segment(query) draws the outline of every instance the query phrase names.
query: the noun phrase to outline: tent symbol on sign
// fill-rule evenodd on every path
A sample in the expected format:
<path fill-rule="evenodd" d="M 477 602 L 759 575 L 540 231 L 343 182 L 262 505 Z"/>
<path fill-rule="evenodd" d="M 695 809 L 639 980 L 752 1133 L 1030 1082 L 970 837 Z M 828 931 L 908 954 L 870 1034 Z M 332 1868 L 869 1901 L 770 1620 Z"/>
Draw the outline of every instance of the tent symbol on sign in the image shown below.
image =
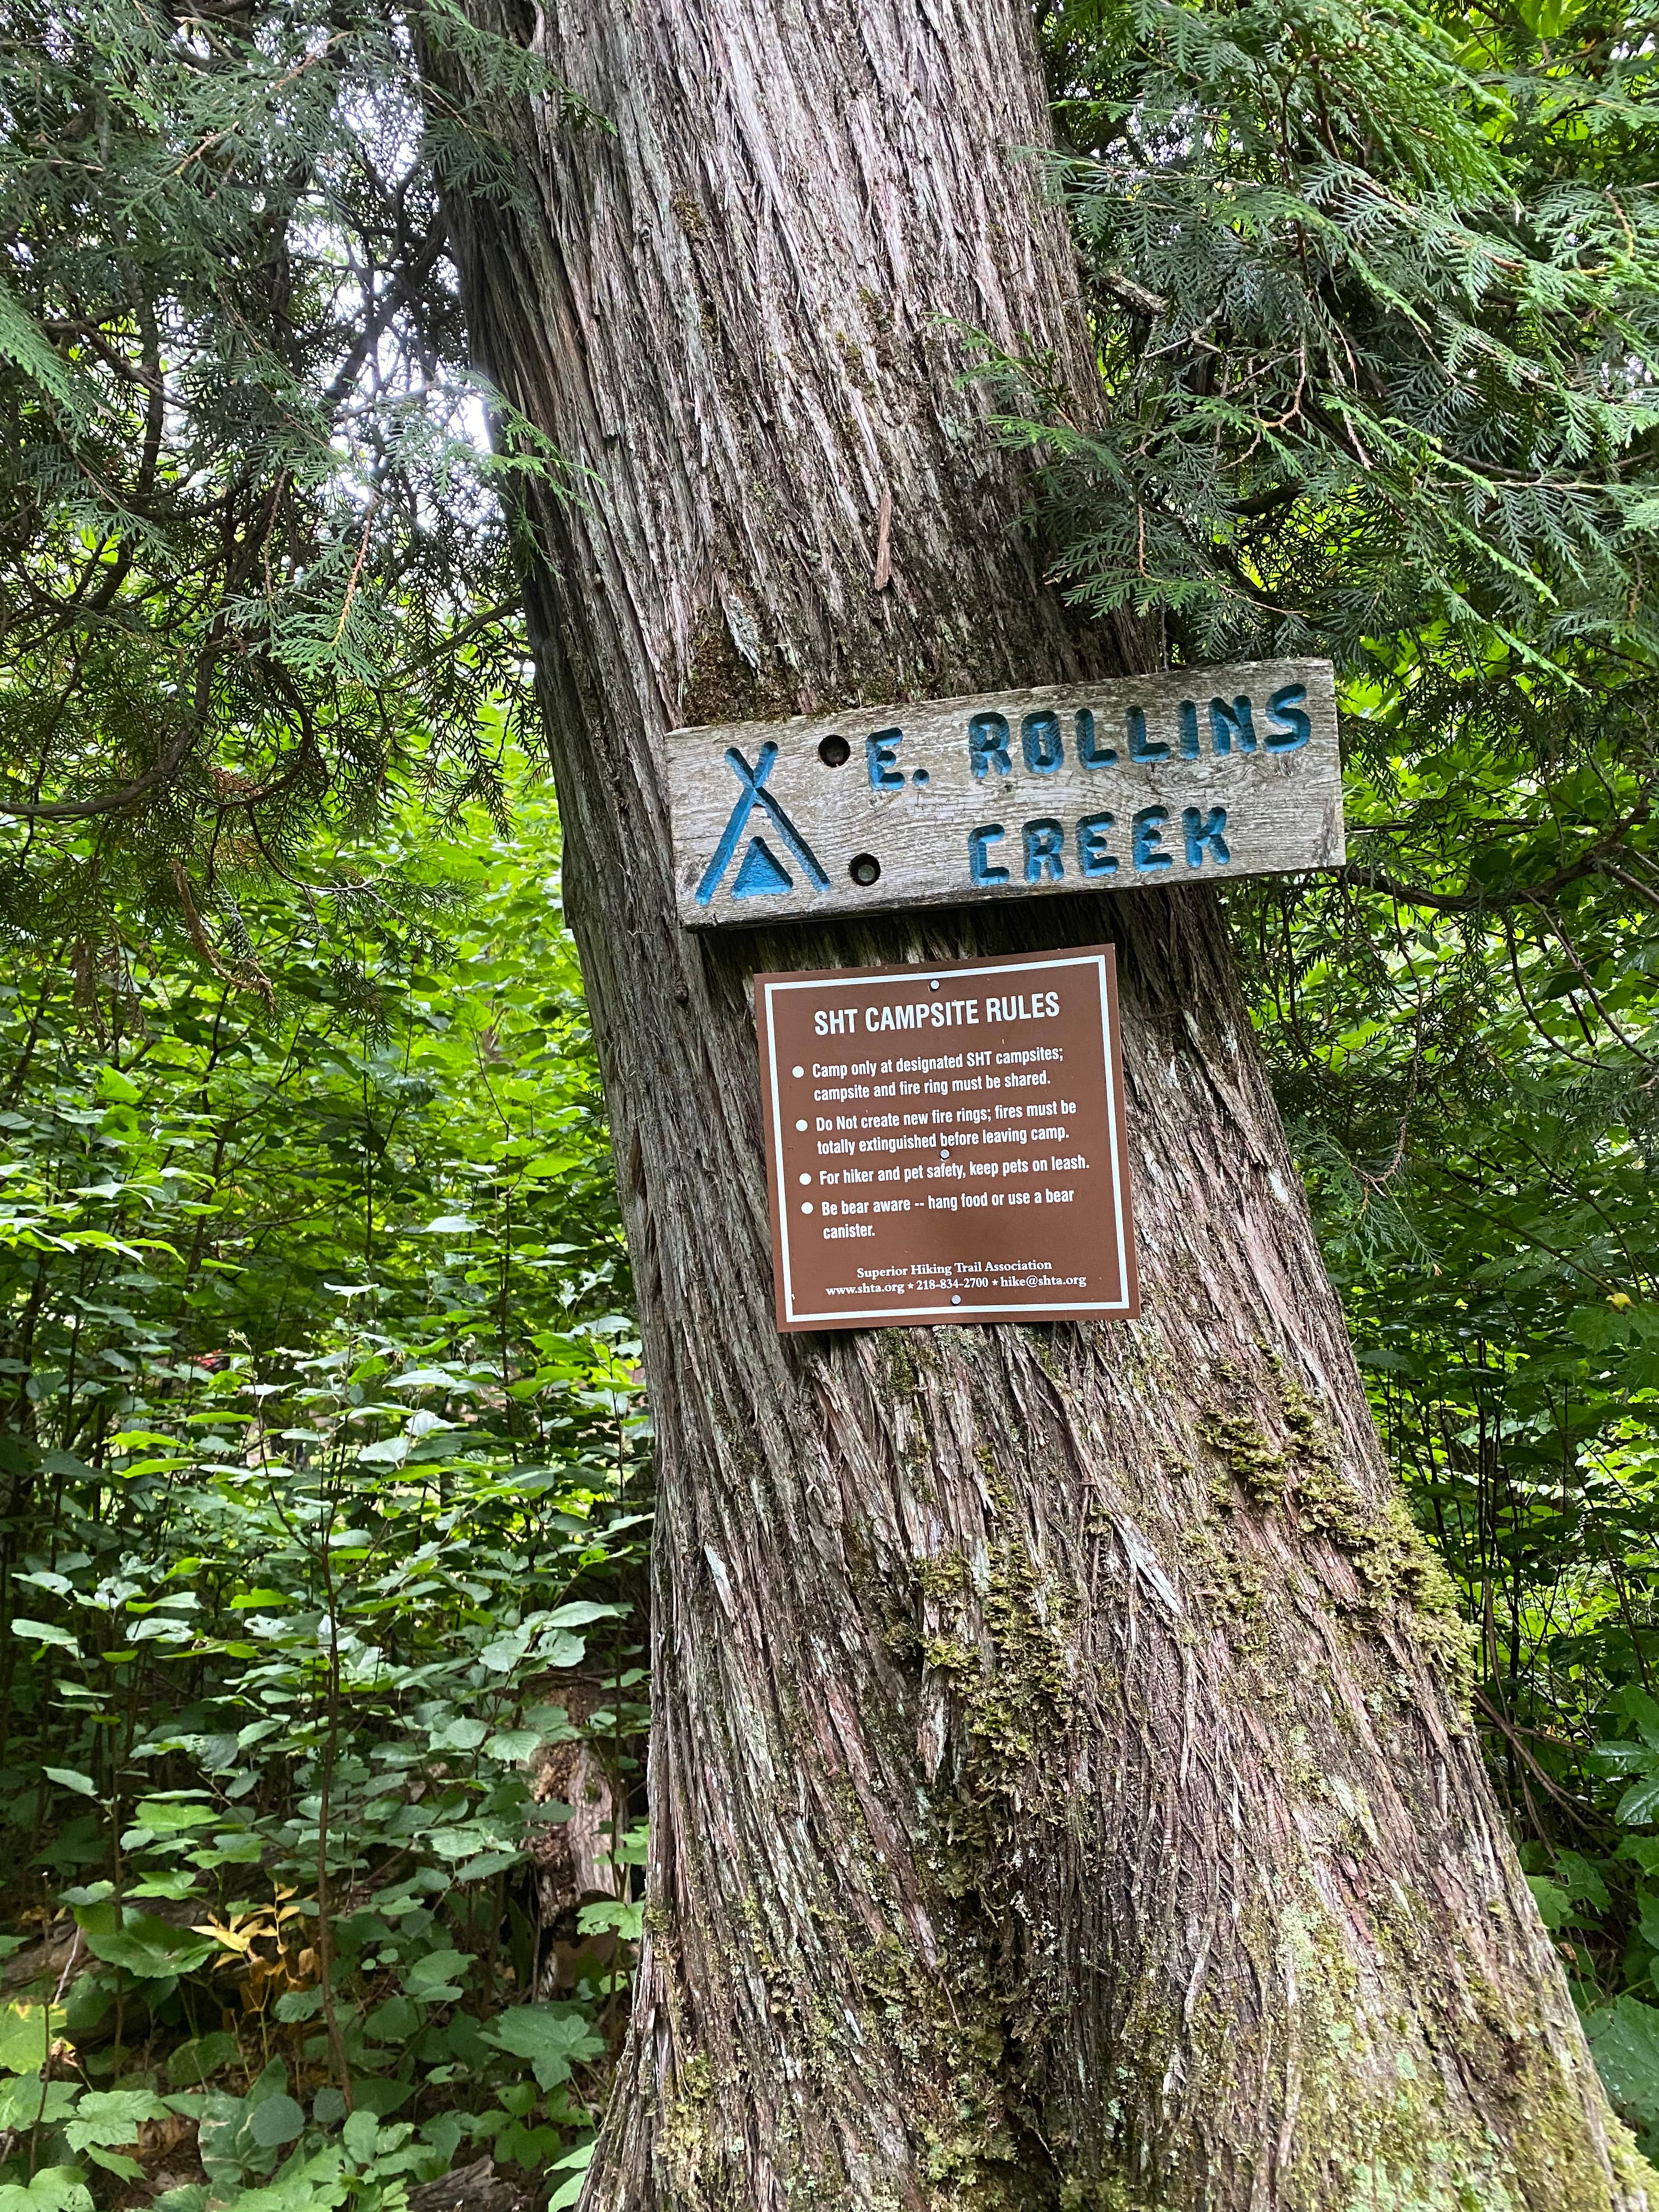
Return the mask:
<path fill-rule="evenodd" d="M 697 904 L 707 905 L 714 897 L 757 805 L 769 819 L 782 847 L 817 890 L 828 890 L 828 877 L 812 851 L 777 800 L 764 787 L 779 753 L 776 743 L 769 739 L 763 744 L 753 769 L 736 747 L 727 748 L 725 758 L 742 787 L 715 852 L 695 895 Z M 730 896 L 737 899 L 779 895 L 795 889 L 794 878 L 759 831 L 750 836 L 731 885 Z"/>

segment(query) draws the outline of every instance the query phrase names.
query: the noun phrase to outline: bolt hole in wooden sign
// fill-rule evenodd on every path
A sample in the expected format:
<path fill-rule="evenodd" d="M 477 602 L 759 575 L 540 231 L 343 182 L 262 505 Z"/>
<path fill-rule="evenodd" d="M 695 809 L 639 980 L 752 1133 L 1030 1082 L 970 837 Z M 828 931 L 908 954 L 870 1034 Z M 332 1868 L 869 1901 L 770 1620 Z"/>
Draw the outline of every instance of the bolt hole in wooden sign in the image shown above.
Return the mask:
<path fill-rule="evenodd" d="M 1048 688 L 670 733 L 668 756 L 678 913 L 688 927 L 709 927 L 902 907 L 976 902 L 1084 890 L 1121 890 L 1340 866 L 1345 853 L 1336 715 L 1330 665 L 1303 659 L 1174 672 L 1091 685 Z"/>
<path fill-rule="evenodd" d="M 1333 672 L 1324 661 L 1280 661 L 672 732 L 669 761 L 678 912 L 691 927 L 1206 880 L 1339 866 L 1346 856 Z M 1133 1317 L 1139 1310 L 1127 1177 L 1114 958 L 1109 946 L 1037 957 L 755 977 L 779 1329 L 790 1331 L 981 1320 Z"/>

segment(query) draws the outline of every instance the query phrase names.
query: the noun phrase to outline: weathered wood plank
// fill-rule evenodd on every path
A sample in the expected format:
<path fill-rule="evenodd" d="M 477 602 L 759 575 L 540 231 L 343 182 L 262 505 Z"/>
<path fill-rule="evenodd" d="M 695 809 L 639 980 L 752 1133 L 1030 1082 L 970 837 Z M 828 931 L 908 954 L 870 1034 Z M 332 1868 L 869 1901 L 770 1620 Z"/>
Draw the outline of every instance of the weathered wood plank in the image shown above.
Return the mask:
<path fill-rule="evenodd" d="M 696 927 L 769 921 L 782 916 L 862 912 L 1337 866 L 1346 857 L 1333 673 L 1323 660 L 1278 660 L 757 722 L 674 730 L 668 738 L 676 892 L 681 922 Z"/>

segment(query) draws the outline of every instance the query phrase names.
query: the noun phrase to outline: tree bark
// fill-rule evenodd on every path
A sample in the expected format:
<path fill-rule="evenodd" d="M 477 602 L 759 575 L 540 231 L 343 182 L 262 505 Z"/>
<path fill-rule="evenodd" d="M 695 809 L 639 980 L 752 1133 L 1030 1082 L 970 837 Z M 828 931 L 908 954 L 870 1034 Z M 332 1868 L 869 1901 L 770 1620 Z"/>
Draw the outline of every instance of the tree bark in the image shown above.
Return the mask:
<path fill-rule="evenodd" d="M 604 123 L 471 88 L 507 152 L 516 198 L 456 199 L 453 228 L 481 364 L 580 474 L 573 497 L 530 487 L 530 609 L 566 842 L 566 885 L 605 1069 L 659 1440 L 648 1905 L 630 2034 L 584 2203 L 586 2212 L 781 2212 L 791 2207 L 1271 2208 L 1642 2208 L 1654 2181 L 1609 2114 L 1466 1720 L 1467 1645 L 1449 1589 L 1394 1491 L 1241 1004 L 1213 896 L 1188 890 L 694 937 L 675 921 L 662 738 L 673 725 L 1067 679 L 1137 664 L 1135 634 L 1078 634 L 1041 573 L 1024 462 L 995 447 L 963 332 L 1048 361 L 1057 404 L 1086 416 L 1096 380 L 1063 228 L 1018 150 L 1048 140 L 1027 19 L 1012 0 L 542 0 L 538 51 Z M 962 956 L 1108 939 L 1117 945 L 1145 1317 L 1137 1324 L 952 1328 L 780 1339 L 775 1333 L 750 975 L 757 969 Z M 471 0 L 482 27 L 529 35 L 508 0 Z M 890 498 L 890 582 L 876 588 L 880 514 Z"/>

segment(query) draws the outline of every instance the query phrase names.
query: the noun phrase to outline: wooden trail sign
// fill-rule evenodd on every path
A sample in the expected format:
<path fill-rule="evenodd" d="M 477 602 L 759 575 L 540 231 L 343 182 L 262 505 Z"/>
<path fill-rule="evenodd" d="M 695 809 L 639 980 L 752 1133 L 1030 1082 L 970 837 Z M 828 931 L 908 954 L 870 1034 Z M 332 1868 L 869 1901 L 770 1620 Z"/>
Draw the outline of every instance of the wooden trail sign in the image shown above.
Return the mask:
<path fill-rule="evenodd" d="M 757 975 L 755 983 L 779 1330 L 795 1331 L 991 1320 L 1133 1317 L 1139 1311 L 1129 1196 L 1114 951 L 1100 946 L 966 962 Z"/>
<path fill-rule="evenodd" d="M 1327 662 L 1299 659 L 1177 672 L 1092 684 L 1053 687 L 670 732 L 668 758 L 678 915 L 691 927 L 1149 885 L 1335 866 L 1346 858 L 1333 673 Z"/>

